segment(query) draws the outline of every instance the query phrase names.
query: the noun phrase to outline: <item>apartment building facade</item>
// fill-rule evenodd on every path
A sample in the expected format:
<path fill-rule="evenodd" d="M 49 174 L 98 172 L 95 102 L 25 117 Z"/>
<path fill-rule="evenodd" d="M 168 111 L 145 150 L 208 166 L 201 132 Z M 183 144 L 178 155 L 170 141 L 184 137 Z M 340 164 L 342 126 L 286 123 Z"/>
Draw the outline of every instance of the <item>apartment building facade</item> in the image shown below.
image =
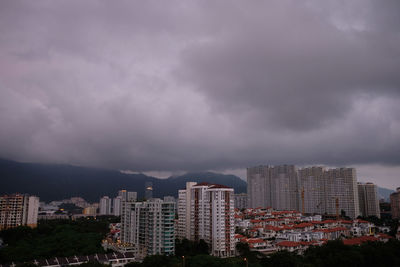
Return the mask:
<path fill-rule="evenodd" d="M 255 208 L 260 206 L 267 207 L 271 207 L 278 210 L 297 210 L 310 214 L 314 213 L 332 215 L 346 213 L 344 214 L 352 218 L 359 216 L 359 202 L 356 172 L 355 168 L 341 168 L 325 170 L 323 167 L 313 167 L 297 170 L 294 165 L 281 165 L 279 166 L 259 166 L 247 169 L 247 174 L 249 207 Z"/>
<path fill-rule="evenodd" d="M 248 198 L 246 193 L 239 193 L 241 194 L 236 194 L 234 195 L 235 205 L 234 203 L 235 208 L 240 209 L 246 209 L 248 206 Z"/>
<path fill-rule="evenodd" d="M 391 211 L 393 220 L 394 219 L 400 219 L 400 187 L 395 190 L 397 191 L 393 193 L 390 195 Z"/>
<path fill-rule="evenodd" d="M 374 216 L 380 218 L 380 211 L 378 194 L 378 190 L 376 185 L 372 183 L 358 183 L 358 191 L 360 210 L 360 214 L 365 217 Z"/>
<path fill-rule="evenodd" d="M 190 233 L 191 225 L 191 188 L 198 183 L 194 182 L 187 182 L 186 184 L 186 188 L 178 191 L 178 214 L 177 233 L 177 237 L 181 239 L 185 239 L 183 238 L 190 239 L 191 237 L 191 231 Z"/>
<path fill-rule="evenodd" d="M 248 206 L 252 208 L 261 207 L 271 207 L 278 210 L 294 210 L 298 209 L 299 194 L 298 193 L 298 183 L 296 167 L 293 165 L 284 165 L 274 166 L 262 165 L 247 169 L 247 182 Z"/>
<path fill-rule="evenodd" d="M 235 255 L 235 244 L 234 233 L 235 229 L 234 222 L 234 189 L 221 185 L 202 183 L 194 185 L 191 189 L 190 210 L 190 240 L 198 241 L 202 239 L 209 244 L 211 255 L 219 257 L 231 257 Z"/>
<path fill-rule="evenodd" d="M 143 258 L 149 255 L 163 254 L 164 255 L 173 255 L 175 252 L 175 231 L 174 227 L 175 209 L 175 202 L 164 202 L 163 200 L 154 198 L 146 201 L 147 202 L 124 201 L 121 219 L 121 243 L 134 247 L 137 257 Z"/>
<path fill-rule="evenodd" d="M 0 197 L 0 230 L 16 227 L 24 225 L 31 227 L 36 227 L 37 225 L 39 204 L 39 198 L 35 196 L 30 196 L 26 194 L 13 194 L 9 195 L 5 195 Z"/>
<path fill-rule="evenodd" d="M 112 200 L 111 198 L 107 196 L 104 196 L 100 199 L 99 204 L 99 215 L 111 215 L 112 213 Z"/>

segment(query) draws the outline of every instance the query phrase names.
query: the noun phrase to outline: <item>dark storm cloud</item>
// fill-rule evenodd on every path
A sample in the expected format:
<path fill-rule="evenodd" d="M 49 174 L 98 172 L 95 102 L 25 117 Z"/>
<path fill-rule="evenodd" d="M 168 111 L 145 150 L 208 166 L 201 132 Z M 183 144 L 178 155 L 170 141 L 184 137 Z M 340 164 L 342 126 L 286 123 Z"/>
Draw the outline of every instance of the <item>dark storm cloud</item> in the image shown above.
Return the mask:
<path fill-rule="evenodd" d="M 398 1 L 285 1 L 244 2 L 240 1 L 121 1 L 117 2 L 99 1 L 1 1 L 0 7 L 0 156 L 19 160 L 66 163 L 142 171 L 216 170 L 237 169 L 260 163 L 277 164 L 281 163 L 374 166 L 400 165 L 400 34 L 399 30 L 400 8 Z"/>

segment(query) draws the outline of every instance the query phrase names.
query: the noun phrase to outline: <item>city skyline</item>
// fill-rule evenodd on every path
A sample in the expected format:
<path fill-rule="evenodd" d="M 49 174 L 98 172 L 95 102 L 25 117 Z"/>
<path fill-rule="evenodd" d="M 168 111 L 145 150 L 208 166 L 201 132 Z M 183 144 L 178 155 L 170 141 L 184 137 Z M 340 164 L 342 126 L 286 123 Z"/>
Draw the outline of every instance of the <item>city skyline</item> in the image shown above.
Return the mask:
<path fill-rule="evenodd" d="M 286 0 L 244 3 L 240 1 L 209 3 L 175 0 L 161 3 L 156 1 L 117 3 L 66 1 L 54 2 L 6 1 L 0 3 L 0 125 L 0 158 L 26 162 L 65 164 L 145 173 L 160 177 L 191 171 L 212 171 L 235 174 L 245 180 L 245 168 L 262 164 L 274 165 L 291 164 L 301 167 L 322 165 L 328 168 L 349 167 L 357 169 L 359 181 L 370 182 L 393 190 L 399 186 L 400 162 L 400 41 L 399 37 L 400 5 L 398 1 L 379 2 L 358 0 L 346 1 L 300 1 Z"/>

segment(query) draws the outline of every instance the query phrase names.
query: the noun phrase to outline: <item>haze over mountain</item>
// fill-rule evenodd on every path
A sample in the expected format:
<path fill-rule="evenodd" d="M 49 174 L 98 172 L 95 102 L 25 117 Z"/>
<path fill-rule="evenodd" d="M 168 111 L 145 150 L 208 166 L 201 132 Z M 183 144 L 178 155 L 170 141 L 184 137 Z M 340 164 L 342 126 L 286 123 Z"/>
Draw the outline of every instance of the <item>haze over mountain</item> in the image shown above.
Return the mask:
<path fill-rule="evenodd" d="M 207 182 L 221 184 L 235 188 L 235 192 L 246 192 L 246 183 L 237 176 L 206 172 L 190 173 L 180 176 L 171 177 L 167 179 L 160 179 L 142 174 L 126 174 L 118 171 L 80 167 L 65 165 L 39 164 L 31 163 L 22 163 L 6 160 L 0 160 L 0 194 L 20 192 L 38 195 L 42 201 L 59 200 L 76 196 L 80 196 L 91 202 L 98 202 L 99 198 L 105 195 L 112 197 L 116 195 L 118 190 L 125 189 L 138 192 L 138 198 L 144 197 L 144 188 L 145 182 L 152 181 L 154 190 L 154 197 L 162 197 L 167 195 L 171 195 L 177 197 L 178 189 L 184 189 L 186 181 Z"/>
<path fill-rule="evenodd" d="M 101 196 L 107 195 L 111 197 L 115 196 L 117 191 L 121 189 L 125 189 L 138 192 L 138 198 L 144 197 L 144 188 L 145 182 L 149 181 L 153 182 L 154 192 L 154 197 L 162 197 L 167 195 L 171 195 L 177 197 L 177 190 L 185 188 L 185 183 L 189 181 L 214 183 L 226 185 L 235 189 L 235 193 L 239 193 L 246 192 L 246 182 L 234 175 L 229 175 L 212 172 L 205 172 L 189 173 L 182 175 L 162 179 L 142 174 L 127 174 L 119 171 L 63 165 L 28 163 L 22 163 L 8 160 L 0 159 L 0 194 L 20 192 L 38 195 L 42 201 L 59 200 L 76 196 L 80 196 L 91 202 L 97 202 Z M 378 187 L 378 193 L 379 197 L 388 200 L 390 195 L 395 190 Z"/>

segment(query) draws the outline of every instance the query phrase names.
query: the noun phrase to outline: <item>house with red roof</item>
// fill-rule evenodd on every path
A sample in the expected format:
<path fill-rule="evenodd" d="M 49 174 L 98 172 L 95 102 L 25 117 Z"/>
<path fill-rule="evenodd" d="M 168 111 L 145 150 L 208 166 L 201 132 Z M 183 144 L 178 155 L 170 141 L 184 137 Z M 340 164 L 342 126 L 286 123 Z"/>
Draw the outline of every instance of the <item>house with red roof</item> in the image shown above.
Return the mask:
<path fill-rule="evenodd" d="M 375 242 L 380 240 L 376 237 L 372 236 L 360 236 L 362 237 L 357 237 L 349 239 L 342 240 L 345 245 L 361 245 L 362 243 L 371 242 Z"/>
<path fill-rule="evenodd" d="M 334 240 L 339 239 L 343 237 L 349 236 L 349 231 L 347 228 L 343 227 L 333 227 L 335 228 L 324 229 L 326 228 L 316 229 L 312 230 L 315 232 L 319 232 L 323 233 L 323 238 L 325 238 L 328 240 Z"/>

